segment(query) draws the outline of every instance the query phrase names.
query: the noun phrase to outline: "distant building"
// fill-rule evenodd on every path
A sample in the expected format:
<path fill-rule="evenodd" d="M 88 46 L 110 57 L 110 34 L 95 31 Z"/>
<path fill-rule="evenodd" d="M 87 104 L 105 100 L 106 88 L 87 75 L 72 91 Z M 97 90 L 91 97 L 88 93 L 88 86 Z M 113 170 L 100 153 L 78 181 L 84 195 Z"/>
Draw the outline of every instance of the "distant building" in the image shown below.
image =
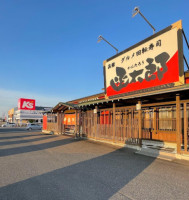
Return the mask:
<path fill-rule="evenodd" d="M 23 124 L 31 122 L 32 123 L 42 123 L 43 121 L 43 113 L 44 111 L 48 112 L 47 111 L 51 110 L 51 107 L 49 107 L 35 106 L 35 110 L 19 110 L 18 107 L 13 108 L 8 111 L 8 121 L 11 122 L 18 124 Z"/>
<path fill-rule="evenodd" d="M 14 120 L 14 113 L 16 108 L 13 108 L 9 110 L 8 113 L 8 122 L 11 122 L 11 124 Z"/>

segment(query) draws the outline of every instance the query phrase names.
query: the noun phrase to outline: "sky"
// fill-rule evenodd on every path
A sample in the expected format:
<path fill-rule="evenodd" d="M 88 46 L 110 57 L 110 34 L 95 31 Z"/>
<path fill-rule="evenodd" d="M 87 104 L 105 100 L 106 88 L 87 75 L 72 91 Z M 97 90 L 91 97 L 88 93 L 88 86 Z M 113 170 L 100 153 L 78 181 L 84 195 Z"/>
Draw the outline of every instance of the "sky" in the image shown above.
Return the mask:
<path fill-rule="evenodd" d="M 160 31 L 178 20 L 182 19 L 184 31 L 189 41 L 189 0 L 183 0 L 117 0 L 31 0 L 1 0 L 0 3 L 0 116 L 8 112 L 9 108 L 16 107 L 19 98 L 32 98 L 36 99 L 36 105 L 41 106 L 55 106 L 58 102 L 71 100 L 103 92 L 104 83 L 103 70 L 103 61 L 116 54 L 115 50 L 108 45 L 103 41 L 97 43 L 98 36 L 101 35 L 118 48 L 119 52 L 152 35 L 153 31 L 139 14 L 132 18 L 132 11 L 137 5 L 143 14 L 152 24 L 156 28 L 156 32 Z M 189 50 L 184 46 L 185 55 L 189 61 Z"/>

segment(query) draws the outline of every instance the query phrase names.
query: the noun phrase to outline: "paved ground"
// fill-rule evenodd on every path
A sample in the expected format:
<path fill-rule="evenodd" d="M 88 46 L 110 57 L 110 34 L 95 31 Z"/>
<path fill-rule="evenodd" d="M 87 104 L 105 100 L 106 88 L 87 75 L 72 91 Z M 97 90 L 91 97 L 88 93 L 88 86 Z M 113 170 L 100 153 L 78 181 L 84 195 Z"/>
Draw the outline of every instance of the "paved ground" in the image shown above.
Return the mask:
<path fill-rule="evenodd" d="M 25 132 L 26 131 L 26 127 L 15 127 L 11 128 L 7 127 L 4 128 L 0 127 L 0 133 L 5 132 L 20 132 L 24 131 Z M 37 131 L 38 131 L 38 130 L 37 129 Z"/>
<path fill-rule="evenodd" d="M 165 161 L 134 154 L 133 150 L 118 148 L 106 145 L 98 144 L 86 141 L 79 141 L 66 136 L 61 136 L 43 135 L 38 132 L 0 132 L 0 199 L 3 200 L 43 200 L 64 199 L 68 200 L 77 199 L 87 200 L 108 199 L 157 199 L 184 200 L 189 199 L 189 165 L 186 161 L 182 164 L 174 162 Z"/>

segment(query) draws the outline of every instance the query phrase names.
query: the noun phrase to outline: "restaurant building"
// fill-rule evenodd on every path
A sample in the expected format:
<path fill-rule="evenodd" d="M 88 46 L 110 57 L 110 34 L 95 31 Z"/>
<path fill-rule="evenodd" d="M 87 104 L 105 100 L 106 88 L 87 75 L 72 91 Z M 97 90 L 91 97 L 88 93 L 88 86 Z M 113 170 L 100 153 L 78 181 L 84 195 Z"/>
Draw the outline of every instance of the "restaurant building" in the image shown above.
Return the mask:
<path fill-rule="evenodd" d="M 93 100 L 89 100 L 92 96 L 64 103 L 59 103 L 48 113 L 43 117 L 47 119 L 44 125 L 44 131 L 52 131 L 55 133 L 62 134 L 66 133 L 66 127 L 68 125 L 68 113 L 70 116 L 70 123 L 73 119 L 74 124 L 72 124 L 75 135 L 85 136 L 90 139 L 120 144 L 139 149 L 143 153 L 149 151 L 161 154 L 163 152 L 176 155 L 189 155 L 189 130 L 188 126 L 189 112 L 189 72 L 184 72 L 184 62 L 188 65 L 183 53 L 183 37 L 189 48 L 182 26 L 181 20 L 168 27 L 108 59 L 103 62 L 104 74 L 104 86 L 105 92 L 97 95 Z"/>

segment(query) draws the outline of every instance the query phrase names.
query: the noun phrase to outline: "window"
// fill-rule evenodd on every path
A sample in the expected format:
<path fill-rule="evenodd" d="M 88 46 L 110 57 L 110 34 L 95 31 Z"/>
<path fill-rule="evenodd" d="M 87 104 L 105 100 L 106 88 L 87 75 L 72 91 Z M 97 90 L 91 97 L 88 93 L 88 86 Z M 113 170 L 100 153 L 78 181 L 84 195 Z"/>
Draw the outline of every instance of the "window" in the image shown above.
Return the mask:
<path fill-rule="evenodd" d="M 175 107 L 171 107 L 159 108 L 158 110 L 158 114 L 157 118 L 158 124 L 158 129 L 161 130 L 168 130 L 172 131 L 176 130 L 176 107 L 174 106 Z"/>
<path fill-rule="evenodd" d="M 155 109 L 145 109 L 147 110 L 143 110 L 142 113 L 142 122 L 143 126 L 142 124 L 143 129 L 149 129 L 153 130 L 154 129 L 153 124 L 154 110 Z"/>

